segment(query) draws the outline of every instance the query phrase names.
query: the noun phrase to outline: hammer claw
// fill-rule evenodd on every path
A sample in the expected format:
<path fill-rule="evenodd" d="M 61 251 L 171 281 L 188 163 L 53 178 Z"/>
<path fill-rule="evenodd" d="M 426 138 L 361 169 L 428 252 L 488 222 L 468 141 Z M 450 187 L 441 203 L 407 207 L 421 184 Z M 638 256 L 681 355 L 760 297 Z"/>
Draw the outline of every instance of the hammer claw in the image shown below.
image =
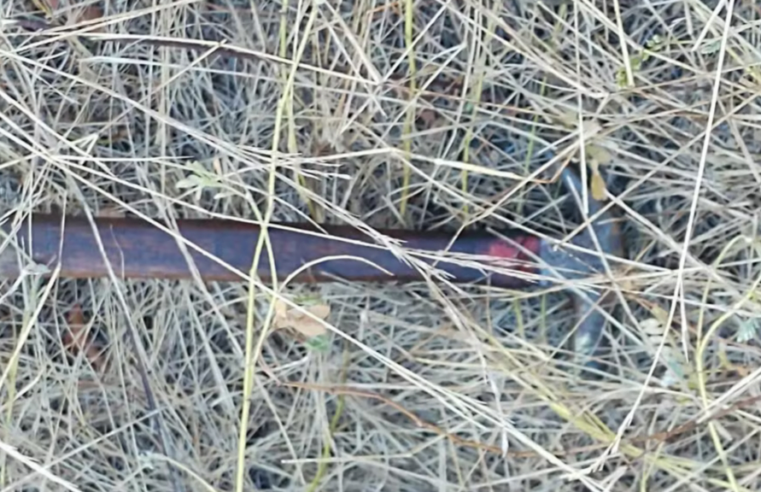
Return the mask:
<path fill-rule="evenodd" d="M 578 297 L 577 296 L 574 302 L 575 315 L 578 320 L 573 340 L 574 344 L 573 348 L 575 361 L 580 367 L 592 368 L 596 367 L 595 357 L 598 352 L 598 348 L 601 342 L 606 321 L 605 317 L 600 310 L 601 306 L 595 306 L 601 297 L 600 295 L 592 295 L 593 301 Z"/>
<path fill-rule="evenodd" d="M 576 246 L 584 248 L 585 252 L 577 252 L 566 249 L 559 251 L 548 246 L 542 257 L 556 270 L 571 271 L 562 276 L 568 279 L 579 279 L 592 274 L 604 274 L 606 270 L 605 256 L 623 257 L 623 245 L 620 228 L 611 211 L 603 211 L 604 204 L 589 196 L 587 211 L 587 217 L 591 218 L 599 214 L 580 234 L 571 241 Z M 574 351 L 577 362 L 584 366 L 589 367 L 594 365 L 592 361 L 601 340 L 606 318 L 600 309 L 612 309 L 611 297 L 598 291 L 584 292 L 577 291 L 574 296 L 575 312 L 578 321 L 574 337 Z M 579 207 L 583 208 L 580 198 L 584 187 L 578 175 L 567 167 L 562 170 L 561 177 L 566 187 L 576 196 Z"/>

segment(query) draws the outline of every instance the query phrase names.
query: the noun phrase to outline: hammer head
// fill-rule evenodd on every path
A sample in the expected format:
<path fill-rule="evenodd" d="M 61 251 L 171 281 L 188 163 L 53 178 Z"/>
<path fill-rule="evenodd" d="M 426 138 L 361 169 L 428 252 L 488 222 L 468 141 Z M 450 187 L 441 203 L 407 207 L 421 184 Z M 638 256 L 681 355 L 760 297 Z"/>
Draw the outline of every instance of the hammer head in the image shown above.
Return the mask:
<path fill-rule="evenodd" d="M 545 264 L 542 269 L 544 276 L 570 280 L 586 278 L 592 275 L 606 275 L 606 257 L 623 257 L 624 251 L 620 225 L 611 211 L 605 211 L 580 233 L 570 241 L 574 248 L 559 245 L 544 241 L 541 246 L 540 256 Z M 594 289 L 583 289 L 581 285 L 572 287 L 577 322 L 574 337 L 574 352 L 580 365 L 589 366 L 601 339 L 606 320 L 603 311 L 612 308 L 611 296 Z M 564 168 L 560 177 L 575 199 L 581 210 L 582 206 L 581 194 L 583 189 L 582 180 L 570 169 Z M 603 205 L 589 196 L 587 217 L 592 218 L 602 210 Z"/>

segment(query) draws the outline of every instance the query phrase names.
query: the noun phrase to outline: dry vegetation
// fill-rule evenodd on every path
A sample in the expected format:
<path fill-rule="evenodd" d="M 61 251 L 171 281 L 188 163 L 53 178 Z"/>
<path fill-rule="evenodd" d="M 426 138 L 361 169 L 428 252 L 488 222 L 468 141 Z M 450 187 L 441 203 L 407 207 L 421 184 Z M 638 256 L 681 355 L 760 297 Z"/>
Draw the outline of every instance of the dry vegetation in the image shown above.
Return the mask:
<path fill-rule="evenodd" d="M 549 166 L 570 165 L 604 173 L 607 199 L 626 219 L 630 264 L 612 283 L 622 303 L 611 327 L 600 375 L 580 375 L 568 353 L 567 337 L 573 327 L 567 296 L 555 289 L 520 293 L 426 282 L 408 286 L 348 284 L 278 287 L 279 296 L 295 304 L 329 305 L 330 335 L 322 346 L 306 344 L 290 330 L 268 331 L 272 285 L 57 280 L 29 276 L 3 284 L 0 329 L 0 490 L 220 490 L 599 491 L 760 490 L 761 484 L 758 317 L 761 244 L 756 236 L 761 183 L 759 27 L 761 9 L 752 1 L 645 0 L 509 1 L 268 1 L 13 0 L 1 4 L 0 137 L 3 197 L 17 211 L 64 210 L 68 213 L 129 214 L 158 218 L 224 216 L 436 229 L 515 226 L 563 238 L 579 224 Z"/>

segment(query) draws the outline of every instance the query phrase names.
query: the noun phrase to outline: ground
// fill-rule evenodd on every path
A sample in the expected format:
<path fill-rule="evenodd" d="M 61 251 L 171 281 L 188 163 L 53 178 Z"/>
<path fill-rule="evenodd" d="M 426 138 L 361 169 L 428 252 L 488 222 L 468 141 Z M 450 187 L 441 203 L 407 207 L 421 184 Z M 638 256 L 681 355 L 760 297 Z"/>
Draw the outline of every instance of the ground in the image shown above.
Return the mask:
<path fill-rule="evenodd" d="M 757 237 L 760 196 L 759 6 L 749 1 L 446 1 L 426 0 L 330 2 L 12 0 L 4 4 L 0 45 L 0 143 L 3 213 L 51 212 L 140 217 L 219 217 L 331 223 L 446 231 L 514 227 L 563 239 L 584 219 L 555 178 L 558 167 L 573 166 L 625 223 L 627 261 L 602 284 L 618 302 L 597 371 L 580 371 L 568 347 L 574 324 L 568 293 L 556 287 L 518 292 L 433 281 L 401 285 L 348 282 L 287 286 L 272 296 L 261 282 L 202 283 L 193 281 L 53 280 L 35 273 L 2 282 L 0 332 L 0 482 L 2 490 L 309 490 L 510 491 L 759 490 L 759 346 L 757 338 L 761 245 Z M 330 330 L 316 339 L 304 337 L 304 326 L 283 319 L 283 301 L 324 314 Z"/>

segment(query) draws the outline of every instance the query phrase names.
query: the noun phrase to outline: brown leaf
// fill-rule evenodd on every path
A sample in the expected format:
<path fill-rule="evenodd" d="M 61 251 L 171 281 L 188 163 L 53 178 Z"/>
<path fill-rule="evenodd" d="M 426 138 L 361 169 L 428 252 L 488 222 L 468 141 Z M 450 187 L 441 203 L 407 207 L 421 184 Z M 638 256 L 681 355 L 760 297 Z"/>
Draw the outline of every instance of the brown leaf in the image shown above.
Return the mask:
<path fill-rule="evenodd" d="M 308 339 L 325 334 L 327 331 L 323 324 L 304 313 L 296 309 L 289 309 L 286 303 L 281 300 L 277 300 L 275 307 L 275 317 L 273 325 L 274 329 L 290 328 L 296 331 Z M 315 304 L 304 309 L 320 320 L 325 320 L 331 314 L 330 306 L 326 304 Z"/>
<path fill-rule="evenodd" d="M 311 338 L 325 334 L 327 330 L 322 323 L 302 313 L 295 313 L 299 315 L 293 319 L 292 328 L 296 330 L 307 338 Z M 309 307 L 307 311 L 321 320 L 325 320 L 330 315 L 330 307 L 324 304 Z"/>
<path fill-rule="evenodd" d="M 282 299 L 277 299 L 275 302 L 275 312 L 273 326 L 276 329 L 284 328 L 288 326 L 288 306 Z"/>
<path fill-rule="evenodd" d="M 317 337 L 326 333 L 326 331 L 323 325 L 309 318 L 306 318 L 293 324 L 292 328 L 308 339 L 312 338 Z"/>
<path fill-rule="evenodd" d="M 93 21 L 102 18 L 104 14 L 102 9 L 97 5 L 90 5 L 83 10 L 79 17 L 79 20 L 84 22 L 89 21 Z"/>
<path fill-rule="evenodd" d="M 76 355 L 83 351 L 88 361 L 92 364 L 95 369 L 99 369 L 102 364 L 100 350 L 87 336 L 86 323 L 82 309 L 79 304 L 75 304 L 72 309 L 68 314 L 67 319 L 68 328 L 64 333 L 62 339 L 65 349 Z"/>
<path fill-rule="evenodd" d="M 82 23 L 86 23 L 96 21 L 104 17 L 104 13 L 101 7 L 97 5 L 89 5 L 80 10 L 74 21 L 76 24 Z M 101 27 L 97 27 L 99 28 L 92 29 L 91 32 L 103 32 L 105 28 Z"/>
<path fill-rule="evenodd" d="M 67 317 L 67 321 L 71 329 L 75 329 L 73 328 L 76 327 L 81 330 L 86 323 L 82 309 L 80 304 L 75 304 L 72 308 Z"/>
<path fill-rule="evenodd" d="M 321 319 L 327 319 L 331 312 L 330 306 L 326 304 L 319 304 L 309 307 L 308 311 L 315 316 Z"/>
<path fill-rule="evenodd" d="M 429 129 L 435 127 L 439 119 L 437 112 L 429 109 L 423 109 L 418 112 L 417 117 L 419 122 L 422 123 L 421 128 L 424 129 Z"/>

